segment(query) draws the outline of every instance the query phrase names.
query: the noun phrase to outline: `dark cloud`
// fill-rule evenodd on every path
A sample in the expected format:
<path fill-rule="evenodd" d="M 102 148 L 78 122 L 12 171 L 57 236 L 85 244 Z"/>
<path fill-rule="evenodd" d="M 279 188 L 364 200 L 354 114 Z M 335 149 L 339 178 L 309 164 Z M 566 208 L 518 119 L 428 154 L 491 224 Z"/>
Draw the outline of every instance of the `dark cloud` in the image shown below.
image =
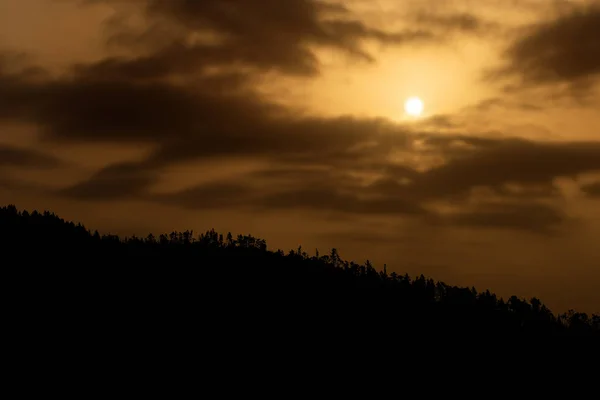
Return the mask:
<path fill-rule="evenodd" d="M 249 89 L 227 91 L 218 89 L 222 85 L 229 87 L 226 76 L 206 76 L 197 78 L 201 84 L 179 85 L 164 81 L 132 80 L 102 72 L 91 65 L 84 74 L 81 69 L 73 76 L 41 81 L 7 76 L 0 78 L 0 86 L 5 95 L 0 100 L 1 118 L 42 125 L 48 141 L 120 142 L 125 141 L 155 144 L 155 150 L 142 162 L 109 166 L 87 180 L 60 191 L 61 195 L 73 198 L 102 200 L 107 199 L 136 198 L 193 208 L 210 208 L 232 206 L 260 209 L 307 209 L 358 214 L 399 215 L 421 217 L 436 214 L 426 205 L 431 201 L 466 201 L 474 188 L 487 187 L 499 198 L 528 200 L 554 196 L 552 180 L 560 176 L 572 176 L 600 169 L 600 146 L 596 143 L 546 143 L 465 135 L 424 133 L 380 119 L 302 117 L 294 115 L 293 111 L 269 102 Z M 160 169 L 179 162 L 232 157 L 261 158 L 286 171 L 289 176 L 250 176 L 242 178 L 263 185 L 251 190 L 237 181 L 218 186 L 201 186 L 173 194 L 159 196 L 151 194 L 150 188 L 157 181 Z M 420 172 L 401 160 L 412 155 L 439 157 L 442 164 Z M 452 224 L 475 223 L 475 215 L 485 216 L 490 226 L 502 219 L 498 210 L 450 218 Z M 376 183 L 366 186 L 357 177 L 347 176 L 344 172 L 380 175 Z M 526 219 L 532 227 L 547 224 L 543 218 Z M 394 154 L 401 159 L 397 164 L 386 161 Z M 297 176 L 291 177 L 289 169 L 297 170 Z M 510 189 L 510 184 L 520 186 L 517 190 Z M 514 221 L 511 226 L 521 229 Z"/>
<path fill-rule="evenodd" d="M 556 233 L 559 226 L 568 219 L 567 215 L 561 210 L 555 207 L 541 203 L 528 202 L 522 203 L 509 203 L 505 202 L 480 205 L 474 209 L 459 212 L 441 219 L 442 223 L 454 226 L 472 227 L 487 229 L 512 229 L 533 232 L 531 233 L 550 234 Z"/>
<path fill-rule="evenodd" d="M 443 114 L 437 114 L 439 115 L 434 115 L 430 117 L 425 118 L 422 123 L 423 126 L 426 127 L 439 130 L 444 129 L 451 129 L 460 128 L 461 124 L 454 120 L 456 119 L 454 115 Z"/>
<path fill-rule="evenodd" d="M 143 197 L 150 200 L 192 209 L 202 209 L 234 207 L 238 209 L 244 208 L 262 211 L 269 211 L 281 209 L 297 209 L 355 214 L 408 215 L 421 215 L 427 213 L 422 206 L 410 199 L 404 199 L 375 191 L 366 192 L 364 185 L 341 171 L 305 169 L 296 170 L 284 168 L 275 168 L 251 173 L 233 181 L 207 183 L 176 192 L 165 194 L 154 194 L 148 193 Z M 89 182 L 85 185 L 94 186 L 97 182 Z"/>
<path fill-rule="evenodd" d="M 575 178 L 578 174 L 600 170 L 600 143 L 593 142 L 587 143 L 545 143 L 511 139 L 500 140 L 494 145 L 485 147 L 476 151 L 472 151 L 463 157 L 457 158 L 450 162 L 424 172 L 414 184 L 413 190 L 425 197 L 436 197 L 462 193 L 477 187 L 501 187 L 508 184 L 537 185 L 543 184 L 551 185 L 553 180 L 558 177 L 570 177 Z"/>
<path fill-rule="evenodd" d="M 536 112 L 545 110 L 541 105 L 534 104 L 530 102 L 525 102 L 521 100 L 511 100 L 507 98 L 495 97 L 493 98 L 485 99 L 467 109 L 479 112 L 485 112 L 490 111 L 494 109 L 515 109 L 528 112 Z"/>
<path fill-rule="evenodd" d="M 589 81 L 597 78 L 600 73 L 600 43 L 597 39 L 600 35 L 600 6 L 582 7 L 571 11 L 553 20 L 532 26 L 516 41 L 506 50 L 505 55 L 509 63 L 506 67 L 494 72 L 491 76 L 518 76 L 524 85 L 532 85 L 562 83 L 577 84 L 580 89 L 589 88 Z"/>
<path fill-rule="evenodd" d="M 446 159 L 460 158 L 473 155 L 475 150 L 479 151 L 495 147 L 502 145 L 506 141 L 495 137 L 487 137 L 483 134 L 478 135 L 470 134 L 470 135 L 458 133 L 439 133 L 435 132 L 418 133 L 413 136 L 419 141 L 417 150 L 422 154 L 435 155 L 443 154 Z"/>
<path fill-rule="evenodd" d="M 255 172 L 251 173 L 249 177 L 254 179 L 275 181 L 283 184 L 287 183 L 293 185 L 298 182 L 310 181 L 315 182 L 322 181 L 324 177 L 328 180 L 330 171 L 328 169 L 316 168 L 300 168 L 282 167 L 275 164 L 273 167 Z"/>
<path fill-rule="evenodd" d="M 421 215 L 426 213 L 425 209 L 413 201 L 396 197 L 386 197 L 378 196 L 374 198 L 364 198 L 364 193 L 356 188 L 354 191 L 338 189 L 335 180 L 325 187 L 304 187 L 300 186 L 296 189 L 270 195 L 260 200 L 258 204 L 268 210 L 285 209 L 293 208 L 314 211 L 323 211 L 355 214 L 402 215 Z"/>
<path fill-rule="evenodd" d="M 176 206 L 188 209 L 220 209 L 235 206 L 238 210 L 245 207 L 252 207 L 252 198 L 256 197 L 257 193 L 252 187 L 241 183 L 226 182 L 210 183 L 200 185 L 177 192 L 165 194 L 155 194 L 148 196 L 148 198 L 162 203 Z"/>
<path fill-rule="evenodd" d="M 133 80 L 138 81 L 142 80 L 149 81 L 160 79 L 167 77 L 193 74 L 200 75 L 212 64 L 207 54 L 200 54 L 201 52 L 178 43 L 174 43 L 164 48 L 159 49 L 150 54 L 127 58 L 121 57 L 111 57 L 100 61 L 94 64 L 78 64 L 74 66 L 74 71 L 77 76 L 93 80 L 111 81 Z M 227 88 L 235 87 L 245 81 L 245 77 L 228 75 L 226 81 L 220 81 L 226 83 Z M 206 81 L 202 84 L 211 84 Z"/>
<path fill-rule="evenodd" d="M 64 189 L 57 191 L 60 195 L 71 198 L 86 200 L 102 201 L 109 200 L 119 200 L 139 197 L 149 186 L 157 181 L 158 177 L 154 171 L 140 168 L 140 165 L 133 163 L 120 163 L 108 166 L 97 172 L 89 179 Z"/>
<path fill-rule="evenodd" d="M 80 66 L 76 74 L 47 80 L 32 80 L 16 75 L 0 75 L 0 119 L 37 124 L 42 129 L 42 138 L 50 141 L 83 142 L 122 142 L 155 144 L 157 149 L 148 162 L 158 166 L 176 162 L 229 155 L 281 158 L 299 163 L 340 160 L 350 162 L 365 158 L 360 145 L 379 137 L 378 147 L 381 156 L 393 147 L 406 146 L 406 132 L 387 121 L 374 119 L 370 120 L 342 117 L 334 119 L 318 118 L 300 118 L 291 110 L 272 103 L 245 86 L 238 74 L 223 74 L 200 76 L 184 85 L 175 84 L 159 80 L 148 81 L 140 74 L 129 72 L 107 72 L 106 68 L 127 71 L 127 64 L 103 61 L 86 67 Z"/>
<path fill-rule="evenodd" d="M 9 176 L 4 170 L 0 169 L 0 189 L 8 190 L 16 188 L 15 187 L 15 183 L 14 179 Z"/>
<path fill-rule="evenodd" d="M 428 207 L 426 200 L 413 190 L 411 184 L 398 184 L 395 178 L 408 176 L 418 182 L 419 174 L 408 168 L 398 168 L 401 174 L 388 177 L 372 185 L 365 186 L 349 177 L 334 176 L 329 172 L 312 170 L 300 171 L 284 170 L 267 170 L 251 174 L 239 180 L 222 183 L 209 183 L 178 192 L 154 197 L 158 201 L 169 204 L 192 209 L 230 208 L 260 211 L 287 210 L 297 210 L 354 215 L 373 215 L 417 218 L 426 223 L 435 225 L 493 229 L 511 229 L 546 235 L 557 233 L 561 224 L 569 219 L 563 211 L 549 203 L 540 200 L 552 200 L 553 191 L 544 192 L 542 188 L 526 188 L 521 192 L 505 188 L 497 193 L 496 200 L 476 203 L 458 202 L 459 212 L 441 214 L 433 208 Z M 242 182 L 253 182 L 252 186 Z"/>
<path fill-rule="evenodd" d="M 312 46 L 328 46 L 368 59 L 359 43 L 365 38 L 392 44 L 427 36 L 383 32 L 359 22 L 348 10 L 307 0 L 273 1 L 174 1 L 151 1 L 146 11 L 155 24 L 166 24 L 169 40 L 150 47 L 148 52 L 124 58 L 117 57 L 75 66 L 62 76 L 32 75 L 30 66 L 0 70 L 0 120 L 39 125 L 44 140 L 67 143 L 126 142 L 153 145 L 150 155 L 140 162 L 108 165 L 86 180 L 57 192 L 61 196 L 85 200 L 139 199 L 195 209 L 234 207 L 256 210 L 299 209 L 360 215 L 407 216 L 457 225 L 509 227 L 541 232 L 563 220 L 532 200 L 554 198 L 558 194 L 552 184 L 555 178 L 600 170 L 600 145 L 596 143 L 547 143 L 487 137 L 473 134 L 439 133 L 441 126 L 458 130 L 460 126 L 448 115 L 410 127 L 381 119 L 308 117 L 275 103 L 253 89 L 257 72 L 272 69 L 294 74 L 317 73 Z M 158 194 L 151 192 L 163 169 L 182 162 L 220 160 L 232 158 L 258 160 L 272 164 L 269 170 L 248 174 L 236 180 L 201 185 L 174 193 Z M 468 202 L 477 188 L 487 188 L 492 196 L 506 205 L 474 206 Z M 429 203 L 443 201 L 460 205 L 463 213 L 442 217 Z M 187 44 L 182 39 L 193 32 L 218 34 L 218 41 Z M 414 157 L 430 158 L 436 161 L 425 170 L 415 168 Z M 127 45 L 126 32 L 121 25 L 119 40 Z M 436 128 L 438 133 L 422 132 L 422 128 Z M 13 154 L 4 160 L 20 160 Z M 255 68 L 249 72 L 241 64 Z"/>
<path fill-rule="evenodd" d="M 414 19 L 417 23 L 429 26 L 433 29 L 441 30 L 447 33 L 455 32 L 472 33 L 491 33 L 496 26 L 495 24 L 483 20 L 477 15 L 469 13 L 436 13 L 429 10 L 426 12 L 421 11 L 415 14 Z"/>
<path fill-rule="evenodd" d="M 257 98 L 252 93 L 240 92 L 231 94 L 221 88 L 232 83 L 223 83 L 224 76 L 206 77 L 185 87 L 161 82 L 137 82 L 133 80 L 112 80 L 100 71 L 97 80 L 89 76 L 65 77 L 58 79 L 41 81 L 25 79 L 10 75 L 0 76 L 0 119 L 35 123 L 42 127 L 44 136 L 52 140 L 65 140 L 79 142 L 151 142 L 162 143 L 185 138 L 215 136 L 215 130 L 234 131 L 240 126 L 259 128 L 264 118 L 280 108 Z"/>
<path fill-rule="evenodd" d="M 342 165 L 360 161 L 370 158 L 383 156 L 395 148 L 407 146 L 406 132 L 401 128 L 381 120 L 359 119 L 347 117 L 335 118 L 299 118 L 289 114 L 273 118 L 266 118 L 258 112 L 239 119 L 235 113 L 230 113 L 222 125 L 210 122 L 212 117 L 206 119 L 212 129 L 198 135 L 192 140 L 170 141 L 151 156 L 149 162 L 159 165 L 176 161 L 218 157 L 229 155 L 260 157 L 297 165 L 308 164 Z M 377 141 L 365 152 L 361 146 L 373 141 Z M 377 149 L 380 153 L 374 154 Z"/>
<path fill-rule="evenodd" d="M 600 198 L 600 182 L 596 182 L 592 183 L 581 186 L 581 190 L 588 196 L 592 198 Z"/>
<path fill-rule="evenodd" d="M 42 168 L 55 167 L 61 165 L 61 161 L 52 156 L 41 153 L 34 150 L 0 144 L 0 167 L 33 167 Z"/>
<path fill-rule="evenodd" d="M 420 172 L 408 166 L 375 161 L 377 154 L 370 160 L 363 160 L 350 165 L 327 164 L 328 158 L 310 158 L 304 163 L 286 165 L 278 158 L 273 168 L 244 175 L 232 181 L 206 184 L 173 193 L 157 195 L 149 191 L 158 174 L 152 162 L 114 166 L 101 171 L 91 179 L 61 193 L 72 197 L 96 199 L 136 197 L 187 208 L 203 209 L 232 207 L 256 210 L 297 209 L 363 215 L 411 216 L 435 223 L 463 226 L 527 230 L 532 232 L 547 233 L 568 218 L 558 209 L 540 200 L 556 200 L 561 194 L 552 181 L 559 176 L 576 176 L 581 173 L 600 170 L 600 146 L 588 143 L 536 143 L 522 140 L 484 139 L 473 138 L 475 145 L 469 152 L 450 158 L 442 165 Z M 460 208 L 462 212 L 455 214 L 440 214 L 428 204 L 442 200 Z M 469 200 L 480 188 L 489 188 L 486 196 L 496 201 L 472 205 Z M 366 185 L 354 172 L 380 175 L 376 182 Z M 448 142 L 434 137 L 430 142 L 443 144 Z"/>
<path fill-rule="evenodd" d="M 0 76 L 0 119 L 37 124 L 42 128 L 42 138 L 53 141 L 80 142 L 112 142 L 151 143 L 158 147 L 147 162 L 158 167 L 177 162 L 233 155 L 274 158 L 296 163 L 323 162 L 330 164 L 335 161 L 350 163 L 372 156 L 376 149 L 381 157 L 393 148 L 408 146 L 406 132 L 400 127 L 383 120 L 370 120 L 342 117 L 333 119 L 321 118 L 301 118 L 294 115 L 293 111 L 271 103 L 250 90 L 227 91 L 222 89 L 235 84 L 227 81 L 227 76 L 205 76 L 185 86 L 161 82 L 141 82 L 112 77 L 90 66 L 88 73 L 46 81 L 33 81 L 12 76 Z M 375 147 L 369 147 L 368 152 L 362 151 L 361 144 L 375 140 Z M 89 76 L 95 70 L 97 75 Z"/>
<path fill-rule="evenodd" d="M 369 231 L 366 229 L 363 231 L 359 230 L 347 231 L 342 230 L 329 233 L 317 234 L 317 237 L 321 238 L 330 243 L 349 242 L 355 245 L 364 245 L 366 244 L 371 246 L 376 245 L 405 244 L 407 239 L 405 236 L 400 236 L 396 234 L 390 234 L 380 231 Z"/>
<path fill-rule="evenodd" d="M 277 70 L 286 74 L 303 75 L 313 75 L 319 72 L 318 60 L 313 51 L 313 47 L 329 47 L 370 62 L 375 60 L 362 46 L 363 40 L 372 40 L 386 44 L 403 44 L 418 41 L 433 41 L 437 40 L 430 32 L 422 31 L 387 32 L 365 24 L 342 5 L 335 5 L 313 0 L 288 0 L 284 2 L 273 0 L 148 0 L 145 4 L 146 15 L 153 23 L 149 29 L 141 32 L 119 29 L 114 33 L 109 42 L 129 47 L 146 47 L 167 42 L 167 49 L 158 57 L 150 57 L 135 67 L 146 73 L 159 70 L 164 73 L 175 68 L 193 71 L 208 65 L 217 66 L 245 65 L 264 70 Z M 119 1 L 100 0 L 91 2 L 111 2 L 119 5 Z M 172 65 L 166 60 L 177 60 Z M 164 39 L 171 36 L 171 41 Z"/>
<path fill-rule="evenodd" d="M 426 214 L 425 209 L 418 204 L 406 199 L 387 197 L 364 198 L 364 193 L 357 188 L 351 189 L 342 185 L 338 188 L 334 180 L 326 186 L 314 186 L 297 183 L 295 188 L 271 188 L 261 195 L 251 195 L 244 198 L 232 197 L 236 201 L 236 205 L 241 206 L 246 205 L 258 210 L 267 211 L 297 209 L 295 210 L 334 212 L 352 214 L 401 216 L 420 215 Z M 242 192 L 236 191 L 232 196 L 242 194 Z"/>
<path fill-rule="evenodd" d="M 493 187 L 492 193 L 493 193 L 500 197 L 506 198 L 530 200 L 544 200 L 562 198 L 562 191 L 555 185 L 549 182 L 538 184 L 519 184 L 521 185 L 510 184 Z"/>

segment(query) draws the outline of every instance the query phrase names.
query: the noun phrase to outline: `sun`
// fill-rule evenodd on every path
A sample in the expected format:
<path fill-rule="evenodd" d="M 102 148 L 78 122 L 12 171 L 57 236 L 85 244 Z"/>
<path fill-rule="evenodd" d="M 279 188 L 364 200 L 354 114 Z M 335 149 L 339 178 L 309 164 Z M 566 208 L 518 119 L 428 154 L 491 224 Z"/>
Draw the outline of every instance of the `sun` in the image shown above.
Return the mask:
<path fill-rule="evenodd" d="M 424 104 L 422 100 L 420 98 L 416 97 L 412 97 L 408 99 L 407 99 L 405 103 L 405 110 L 406 114 L 411 115 L 409 116 L 417 117 L 421 116 L 424 110 Z"/>

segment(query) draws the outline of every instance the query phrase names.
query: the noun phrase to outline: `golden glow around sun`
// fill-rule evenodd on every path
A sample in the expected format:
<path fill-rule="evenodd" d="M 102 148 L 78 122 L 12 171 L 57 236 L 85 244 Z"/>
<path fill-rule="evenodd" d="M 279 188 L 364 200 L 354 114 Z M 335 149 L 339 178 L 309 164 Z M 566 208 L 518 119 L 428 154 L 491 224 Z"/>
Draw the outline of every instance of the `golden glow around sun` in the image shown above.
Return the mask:
<path fill-rule="evenodd" d="M 409 115 L 415 117 L 421 116 L 424 110 L 424 104 L 422 100 L 420 98 L 416 97 L 412 97 L 408 99 L 407 99 L 405 103 L 405 112 Z"/>

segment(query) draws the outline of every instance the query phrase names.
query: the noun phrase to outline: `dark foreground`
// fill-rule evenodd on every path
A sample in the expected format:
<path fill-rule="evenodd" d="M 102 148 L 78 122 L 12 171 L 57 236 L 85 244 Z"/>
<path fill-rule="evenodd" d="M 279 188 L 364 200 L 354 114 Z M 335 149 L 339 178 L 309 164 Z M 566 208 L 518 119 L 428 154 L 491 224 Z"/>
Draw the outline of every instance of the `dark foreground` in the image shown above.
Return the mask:
<path fill-rule="evenodd" d="M 96 340 L 100 338 L 115 340 L 151 341 L 161 337 L 181 338 L 193 336 L 199 343 L 207 337 L 238 341 L 254 337 L 283 342 L 304 338 L 320 337 L 324 341 L 345 338 L 360 341 L 363 334 L 384 339 L 410 336 L 433 337 L 451 336 L 480 338 L 511 335 L 544 336 L 600 336 L 600 318 L 572 311 L 557 317 L 536 298 L 526 301 L 513 296 L 506 301 L 489 292 L 479 293 L 473 288 L 460 288 L 421 277 L 414 278 L 379 272 L 369 264 L 361 265 L 341 260 L 334 249 L 329 255 L 309 256 L 300 249 L 288 253 L 268 251 L 265 241 L 249 236 L 223 236 L 213 231 L 195 237 L 189 232 L 154 237 L 121 239 L 89 232 L 83 226 L 64 221 L 53 214 L 20 212 L 13 206 L 0 208 L 0 241 L 2 248 L 4 285 L 8 300 L 7 308 L 15 334 L 24 337 L 68 337 L 75 341 Z"/>

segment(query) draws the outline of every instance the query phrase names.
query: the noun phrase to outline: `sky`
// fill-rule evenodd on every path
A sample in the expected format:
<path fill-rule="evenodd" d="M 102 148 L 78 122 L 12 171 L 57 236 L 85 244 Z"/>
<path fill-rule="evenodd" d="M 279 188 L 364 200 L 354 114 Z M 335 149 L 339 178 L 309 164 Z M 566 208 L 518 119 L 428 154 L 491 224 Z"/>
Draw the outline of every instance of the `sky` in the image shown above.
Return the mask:
<path fill-rule="evenodd" d="M 502 296 L 538 297 L 554 311 L 600 311 L 600 138 L 600 1 L 511 0 L 0 0 L 0 204 L 14 204 L 21 209 L 49 210 L 104 233 L 141 236 L 186 229 L 246 233 L 266 239 L 270 248 L 295 249 L 300 245 L 309 253 L 337 248 L 343 258 L 387 267 L 389 272 L 420 274 L 451 284 L 488 289 Z M 406 116 L 404 104 L 412 96 L 425 103 L 421 116 Z"/>

